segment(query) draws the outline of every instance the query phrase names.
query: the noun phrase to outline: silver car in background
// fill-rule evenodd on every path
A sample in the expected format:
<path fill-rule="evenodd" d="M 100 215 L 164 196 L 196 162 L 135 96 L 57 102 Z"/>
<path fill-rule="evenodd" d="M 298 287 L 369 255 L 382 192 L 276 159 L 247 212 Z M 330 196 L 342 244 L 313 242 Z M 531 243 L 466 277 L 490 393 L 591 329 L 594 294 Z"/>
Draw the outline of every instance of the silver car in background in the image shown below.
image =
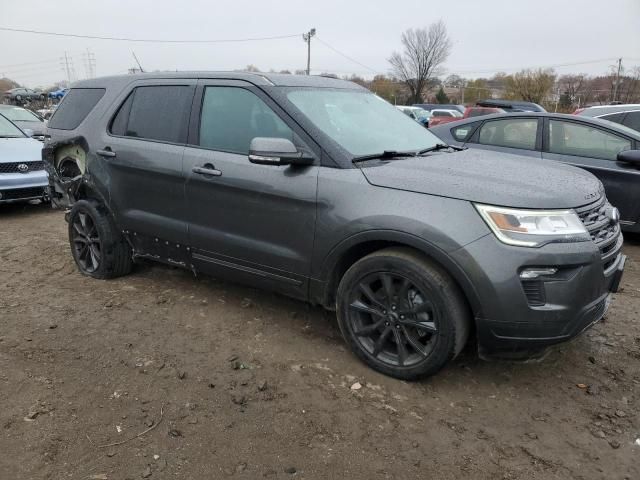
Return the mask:
<path fill-rule="evenodd" d="M 47 191 L 48 179 L 41 156 L 42 144 L 27 135 L 7 118 L 0 114 L 0 204 L 39 199 L 47 200 L 48 196 Z"/>

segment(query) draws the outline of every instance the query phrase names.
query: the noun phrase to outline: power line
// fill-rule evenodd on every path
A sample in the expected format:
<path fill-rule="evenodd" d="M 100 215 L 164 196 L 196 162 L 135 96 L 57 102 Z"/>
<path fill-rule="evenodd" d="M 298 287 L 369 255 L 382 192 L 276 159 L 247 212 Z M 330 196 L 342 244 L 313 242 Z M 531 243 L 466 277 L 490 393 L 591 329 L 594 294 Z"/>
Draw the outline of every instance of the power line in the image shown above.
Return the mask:
<path fill-rule="evenodd" d="M 537 68 L 556 68 L 568 66 L 584 65 L 588 64 L 601 63 L 606 61 L 617 60 L 617 57 L 604 58 L 606 59 L 591 60 L 576 62 L 564 63 L 552 65 L 544 65 L 521 67 L 500 67 L 484 70 L 473 70 L 457 71 L 454 69 L 450 69 L 451 71 L 455 71 L 460 74 L 479 73 L 490 73 L 502 71 L 517 70 Z"/>
<path fill-rule="evenodd" d="M 318 41 L 326 47 L 333 51 L 339 55 L 356 64 L 361 66 L 374 73 L 378 74 L 382 73 L 364 64 L 345 54 L 327 43 L 316 36 L 316 40 Z"/>
<path fill-rule="evenodd" d="M 261 37 L 257 37 L 230 39 L 193 40 L 189 39 L 185 40 L 169 39 L 149 39 L 121 37 L 99 36 L 53 32 L 34 30 L 5 27 L 0 27 L 0 31 L 24 33 L 53 36 L 64 37 L 88 39 L 131 42 L 148 43 L 171 43 L 175 44 L 196 43 L 206 44 L 209 43 L 224 43 L 245 42 L 283 39 L 288 38 L 299 37 L 300 33 L 288 35 L 284 35 Z"/>

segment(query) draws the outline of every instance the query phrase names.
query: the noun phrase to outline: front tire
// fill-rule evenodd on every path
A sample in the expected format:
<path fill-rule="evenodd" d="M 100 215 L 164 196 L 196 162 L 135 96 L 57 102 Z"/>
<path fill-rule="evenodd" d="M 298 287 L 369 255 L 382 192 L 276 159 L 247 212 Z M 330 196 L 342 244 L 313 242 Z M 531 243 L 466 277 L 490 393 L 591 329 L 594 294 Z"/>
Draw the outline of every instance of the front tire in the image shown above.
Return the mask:
<path fill-rule="evenodd" d="M 345 273 L 338 288 L 337 301 L 338 323 L 345 340 L 356 355 L 370 367 L 389 376 L 406 380 L 413 380 L 435 374 L 461 351 L 469 336 L 470 314 L 463 296 L 454 280 L 441 268 L 413 250 L 406 248 L 388 248 L 371 254 L 358 261 Z"/>
<path fill-rule="evenodd" d="M 107 279 L 114 278 L 128 274 L 132 268 L 132 257 L 130 247 L 123 236 L 117 229 L 107 210 L 98 202 L 94 200 L 80 200 L 74 204 L 69 216 L 68 234 L 73 258 L 80 272 L 85 275 L 100 279 Z"/>

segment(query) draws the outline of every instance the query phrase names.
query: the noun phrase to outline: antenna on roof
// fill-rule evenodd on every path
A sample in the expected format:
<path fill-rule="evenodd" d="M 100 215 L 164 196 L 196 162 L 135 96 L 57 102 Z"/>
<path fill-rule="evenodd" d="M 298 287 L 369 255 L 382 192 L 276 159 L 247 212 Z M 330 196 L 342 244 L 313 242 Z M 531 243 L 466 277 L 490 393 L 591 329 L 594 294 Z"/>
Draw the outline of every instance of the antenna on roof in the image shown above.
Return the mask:
<path fill-rule="evenodd" d="M 134 51 L 132 51 L 132 54 L 138 66 L 141 73 L 144 73 L 144 71 Z"/>

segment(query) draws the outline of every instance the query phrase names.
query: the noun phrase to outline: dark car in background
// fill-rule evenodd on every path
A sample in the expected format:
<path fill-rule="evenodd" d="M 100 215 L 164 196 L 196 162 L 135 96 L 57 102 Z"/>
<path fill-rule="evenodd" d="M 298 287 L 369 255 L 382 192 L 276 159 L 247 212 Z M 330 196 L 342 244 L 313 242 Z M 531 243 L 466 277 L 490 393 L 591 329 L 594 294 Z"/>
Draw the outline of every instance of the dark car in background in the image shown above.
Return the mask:
<path fill-rule="evenodd" d="M 487 99 L 476 102 L 476 106 L 485 107 L 500 108 L 507 112 L 546 112 L 546 110 L 541 106 L 535 103 L 523 101 L 518 101 L 499 99 Z"/>
<path fill-rule="evenodd" d="M 0 113 L 22 129 L 23 131 L 28 130 L 33 138 L 43 141 L 46 133 L 47 126 L 45 120 L 32 111 L 18 106 L 6 105 L 0 105 Z"/>
<path fill-rule="evenodd" d="M 27 88 L 22 87 L 18 87 L 4 92 L 4 97 L 5 103 L 21 104 L 27 102 L 45 99 L 46 95 L 45 93 Z"/>
<path fill-rule="evenodd" d="M 620 124 L 640 132 L 640 104 L 623 104 L 617 105 L 596 106 L 578 109 L 574 113 L 574 115 L 596 118 L 598 118 Z"/>
<path fill-rule="evenodd" d="M 640 133 L 629 128 L 603 120 L 572 115 L 530 112 L 494 115 L 477 119 L 469 119 L 432 128 L 431 131 L 448 144 L 485 150 L 514 154 L 528 158 L 533 165 L 542 165 L 544 160 L 554 160 L 583 168 L 593 173 L 603 182 L 610 202 L 620 210 L 622 227 L 629 231 L 640 232 L 640 170 L 631 153 L 620 153 L 640 149 Z"/>
<path fill-rule="evenodd" d="M 482 354 L 526 355 L 576 336 L 602 318 L 621 279 L 625 261 L 616 210 L 608 203 L 600 181 L 588 172 L 556 162 L 534 163 L 518 156 L 449 147 L 401 111 L 355 83 L 326 77 L 225 72 L 167 72 L 91 79 L 74 84 L 51 118 L 43 155 L 50 177 L 53 204 L 69 210 L 67 217 L 70 251 L 81 273 L 101 280 L 129 274 L 134 258 L 144 258 L 273 290 L 337 311 L 339 328 L 352 351 L 372 368 L 397 378 L 410 379 L 435 373 L 458 354 L 472 334 Z"/>

